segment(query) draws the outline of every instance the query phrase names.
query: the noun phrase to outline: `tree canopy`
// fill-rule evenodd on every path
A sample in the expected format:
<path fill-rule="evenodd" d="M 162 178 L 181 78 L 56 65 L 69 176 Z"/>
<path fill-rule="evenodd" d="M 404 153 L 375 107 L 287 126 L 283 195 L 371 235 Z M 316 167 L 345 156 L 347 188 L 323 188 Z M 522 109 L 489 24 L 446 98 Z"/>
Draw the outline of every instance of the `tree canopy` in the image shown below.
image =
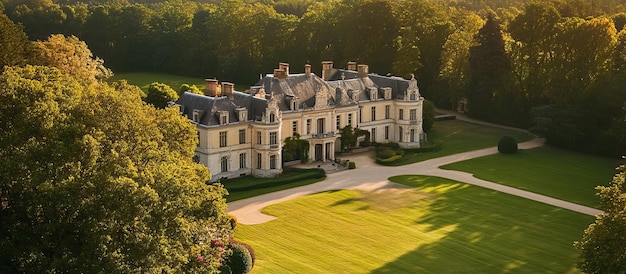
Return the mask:
<path fill-rule="evenodd" d="M 135 272 L 215 272 L 220 262 L 221 249 L 211 246 L 212 241 L 229 237 L 231 228 L 225 209 L 224 190 L 221 185 L 206 185 L 210 175 L 206 168 L 192 161 L 196 140 L 194 127 L 173 108 L 159 110 L 143 103 L 138 92 L 127 85 L 87 84 L 55 68 L 39 66 L 6 67 L 0 77 L 0 175 L 0 222 L 4 228 L 0 231 L 0 272 Z"/>
<path fill-rule="evenodd" d="M 601 201 L 601 207 L 604 213 L 597 216 L 595 223 L 590 225 L 586 230 L 581 241 L 575 243 L 575 246 L 581 251 L 580 260 L 578 267 L 586 273 L 622 273 L 626 267 L 626 239 L 624 238 L 626 234 L 626 167 L 622 165 L 618 168 L 618 172 L 608 186 L 599 186 L 596 188 Z"/>

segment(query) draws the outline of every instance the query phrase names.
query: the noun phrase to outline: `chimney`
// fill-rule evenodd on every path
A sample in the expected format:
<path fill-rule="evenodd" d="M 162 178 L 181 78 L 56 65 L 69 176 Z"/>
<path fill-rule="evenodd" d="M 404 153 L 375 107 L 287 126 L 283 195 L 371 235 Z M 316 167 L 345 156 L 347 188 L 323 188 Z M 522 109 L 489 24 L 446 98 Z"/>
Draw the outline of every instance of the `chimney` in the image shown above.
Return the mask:
<path fill-rule="evenodd" d="M 280 69 L 274 69 L 274 77 L 280 80 L 284 80 L 286 77 L 285 71 L 284 70 L 279 68 Z"/>
<path fill-rule="evenodd" d="M 353 61 L 351 61 L 347 63 L 347 70 L 356 71 L 357 69 L 357 63 Z"/>
<path fill-rule="evenodd" d="M 311 65 L 309 64 L 307 64 L 304 66 L 305 70 L 305 74 L 308 78 L 310 76 L 311 72 Z"/>
<path fill-rule="evenodd" d="M 218 80 L 214 79 L 205 79 L 206 86 L 205 95 L 208 96 L 214 97 L 218 96 Z"/>
<path fill-rule="evenodd" d="M 229 99 L 233 99 L 234 84 L 232 83 L 226 82 L 222 82 L 222 87 L 223 95 L 227 96 Z"/>
<path fill-rule="evenodd" d="M 358 71 L 358 75 L 361 79 L 362 78 L 368 77 L 368 65 L 365 65 L 361 64 L 357 66 Z"/>
<path fill-rule="evenodd" d="M 279 69 L 282 69 L 284 71 L 285 75 L 285 76 L 289 76 L 289 64 L 287 63 L 279 63 Z"/>
<path fill-rule="evenodd" d="M 333 68 L 333 61 L 323 61 L 322 64 L 322 78 L 324 81 L 328 81 L 332 75 L 331 75 Z"/>

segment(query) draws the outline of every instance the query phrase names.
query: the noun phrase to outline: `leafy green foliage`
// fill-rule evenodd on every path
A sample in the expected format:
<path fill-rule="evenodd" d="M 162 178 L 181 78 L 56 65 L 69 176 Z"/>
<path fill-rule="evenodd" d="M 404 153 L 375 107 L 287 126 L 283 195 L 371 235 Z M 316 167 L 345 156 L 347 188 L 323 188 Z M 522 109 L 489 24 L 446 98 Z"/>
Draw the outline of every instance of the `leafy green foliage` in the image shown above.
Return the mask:
<path fill-rule="evenodd" d="M 498 150 L 500 153 L 507 154 L 513 154 L 517 152 L 518 150 L 518 146 L 517 142 L 513 137 L 509 136 L 503 136 L 498 143 Z"/>
<path fill-rule="evenodd" d="M 586 229 L 581 241 L 575 242 L 575 246 L 581 251 L 578 267 L 586 273 L 619 273 L 626 269 L 626 259 L 623 254 L 626 254 L 626 241 L 622 238 L 626 233 L 626 167 L 622 165 L 618 168 L 618 172 L 609 186 L 599 186 L 596 188 L 601 201 L 601 207 L 604 213 L 597 216 L 595 222 Z"/>
<path fill-rule="evenodd" d="M 85 43 L 74 36 L 67 37 L 60 34 L 56 34 L 50 36 L 47 40 L 35 42 L 35 46 L 37 50 L 37 57 L 30 61 L 34 64 L 55 67 L 64 73 L 76 76 L 79 79 L 88 83 L 94 83 L 98 81 L 103 81 L 109 78 L 113 74 L 110 70 L 104 66 L 104 60 L 93 56 L 90 50 Z"/>
<path fill-rule="evenodd" d="M 183 94 L 184 92 L 188 92 L 196 94 L 203 95 L 203 93 L 197 86 L 193 85 L 186 84 L 182 84 L 179 90 L 178 95 L 179 96 Z"/>
<path fill-rule="evenodd" d="M 175 102 L 179 97 L 177 93 L 172 88 L 165 84 L 156 82 L 150 85 L 147 92 L 147 96 L 145 97 L 145 101 L 150 104 L 158 108 L 163 108 L 167 107 L 169 102 Z"/>
<path fill-rule="evenodd" d="M 16 24 L 4 14 L 0 14 L 0 67 L 8 66 L 21 65 L 25 64 L 32 53 L 33 48 L 26 34 L 21 26 Z"/>
<path fill-rule="evenodd" d="M 195 145 L 195 128 L 174 109 L 159 110 L 142 103 L 138 92 L 129 92 L 126 85 L 87 84 L 54 68 L 35 66 L 6 67 L 0 78 L 0 171 L 0 221 L 3 225 L 0 240 L 0 269 L 4 272 L 32 271 L 37 272 L 130 272 L 139 270 L 149 272 L 210 272 L 216 270 L 220 260 L 218 250 L 208 245 L 213 238 L 228 238 L 231 232 L 224 199 L 225 191 L 221 185 L 205 185 L 211 176 L 205 167 L 192 162 Z M 197 260 L 200 255 L 205 259 L 202 263 Z"/>
<path fill-rule="evenodd" d="M 308 160 L 309 152 L 309 141 L 300 139 L 300 135 L 296 133 L 294 136 L 287 137 L 284 142 L 283 153 L 288 157 L 285 157 L 284 161 L 300 160 L 303 162 Z"/>
<path fill-rule="evenodd" d="M 353 129 L 351 125 L 348 125 L 343 128 L 340 129 L 341 138 L 340 136 L 341 144 L 341 151 L 345 151 L 351 149 L 351 148 L 356 147 L 356 140 L 357 140 Z"/>

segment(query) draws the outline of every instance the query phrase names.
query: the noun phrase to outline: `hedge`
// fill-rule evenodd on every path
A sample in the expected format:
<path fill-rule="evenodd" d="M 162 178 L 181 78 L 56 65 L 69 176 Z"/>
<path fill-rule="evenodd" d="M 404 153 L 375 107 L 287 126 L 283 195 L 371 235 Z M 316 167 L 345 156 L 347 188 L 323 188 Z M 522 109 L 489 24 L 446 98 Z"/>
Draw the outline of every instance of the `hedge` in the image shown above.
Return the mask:
<path fill-rule="evenodd" d="M 376 158 L 376 162 L 380 164 L 387 164 L 398 161 L 402 159 L 402 155 L 395 155 L 388 158 Z"/>
<path fill-rule="evenodd" d="M 426 145 L 422 146 L 418 148 L 414 148 L 406 149 L 406 151 L 413 153 L 432 152 L 438 151 L 442 149 L 442 144 L 437 142 L 437 143 Z"/>
<path fill-rule="evenodd" d="M 290 183 L 297 182 L 309 179 L 315 179 L 324 178 L 326 175 L 324 169 L 318 168 L 315 168 L 304 171 L 298 175 L 282 178 L 276 178 L 276 180 L 271 181 L 263 183 L 237 188 L 232 188 L 229 190 L 238 192 L 241 191 L 245 191 L 264 188 L 273 186 L 286 184 Z"/>

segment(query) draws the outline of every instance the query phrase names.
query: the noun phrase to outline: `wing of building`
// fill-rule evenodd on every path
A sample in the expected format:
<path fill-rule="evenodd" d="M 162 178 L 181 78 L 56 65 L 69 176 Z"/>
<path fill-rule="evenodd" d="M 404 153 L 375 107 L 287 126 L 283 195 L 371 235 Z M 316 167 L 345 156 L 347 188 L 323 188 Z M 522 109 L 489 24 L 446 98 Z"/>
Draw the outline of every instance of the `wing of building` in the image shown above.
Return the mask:
<path fill-rule="evenodd" d="M 326 60 L 322 65 L 321 77 L 311 72 L 311 65 L 305 65 L 304 73 L 292 74 L 287 63 L 280 63 L 273 73 L 261 78 L 258 83 L 245 92 L 234 91 L 234 84 L 207 78 L 205 95 L 183 93 L 176 103 L 183 114 L 197 126 L 199 143 L 196 149 L 196 159 L 208 167 L 213 175 L 212 180 L 237 177 L 249 174 L 260 177 L 271 177 L 282 173 L 282 149 L 285 138 L 297 135 L 309 142 L 309 161 L 332 161 L 340 150 L 340 129 L 348 125 L 370 132 L 371 141 L 381 143 L 394 142 L 403 148 L 418 148 L 423 137 L 422 120 L 423 99 L 420 95 L 415 78 L 408 80 L 398 77 L 383 76 L 369 73 L 368 66 L 349 62 L 346 69 L 335 69 L 332 62 Z"/>

